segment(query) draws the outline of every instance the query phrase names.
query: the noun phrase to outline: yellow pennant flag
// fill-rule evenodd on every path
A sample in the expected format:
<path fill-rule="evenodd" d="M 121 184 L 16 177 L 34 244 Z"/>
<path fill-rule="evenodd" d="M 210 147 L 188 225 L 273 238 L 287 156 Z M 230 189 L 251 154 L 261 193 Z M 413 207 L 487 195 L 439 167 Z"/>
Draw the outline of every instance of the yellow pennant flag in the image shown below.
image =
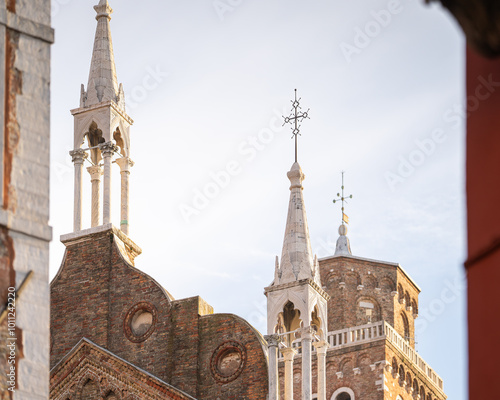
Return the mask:
<path fill-rule="evenodd" d="M 348 224 L 349 224 L 349 218 L 344 212 L 343 214 L 343 221 Z"/>

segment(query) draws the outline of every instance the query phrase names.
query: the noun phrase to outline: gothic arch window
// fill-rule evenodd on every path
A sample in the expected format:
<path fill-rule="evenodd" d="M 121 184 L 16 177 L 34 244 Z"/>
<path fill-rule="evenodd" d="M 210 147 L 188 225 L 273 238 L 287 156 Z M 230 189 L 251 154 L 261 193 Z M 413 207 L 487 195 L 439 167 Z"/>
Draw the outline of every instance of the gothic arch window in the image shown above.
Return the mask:
<path fill-rule="evenodd" d="M 412 298 L 411 304 L 412 308 L 412 311 L 414 315 L 418 315 L 418 308 L 417 303 L 414 298 L 413 300 Z"/>
<path fill-rule="evenodd" d="M 405 293 L 405 302 L 407 307 L 411 306 L 411 299 L 409 294 L 407 290 Z"/>
<path fill-rule="evenodd" d="M 372 274 L 368 274 L 370 275 L 366 275 L 363 280 L 363 284 L 365 289 L 375 289 L 377 286 L 378 288 L 378 282 L 374 275 Z"/>
<path fill-rule="evenodd" d="M 358 326 L 367 324 L 379 321 L 382 319 L 381 316 L 380 306 L 376 300 L 370 297 L 362 296 L 364 297 L 359 298 L 357 304 L 358 306 L 356 310 L 356 325 Z"/>
<path fill-rule="evenodd" d="M 398 286 L 398 299 L 401 304 L 403 304 L 405 300 L 403 287 L 402 286 L 400 283 Z"/>
<path fill-rule="evenodd" d="M 300 317 L 301 315 L 300 311 L 296 309 L 294 303 L 288 301 L 283 308 L 282 312 L 279 313 L 277 320 L 277 324 L 275 327 L 275 332 L 280 334 L 288 332 L 292 332 L 296 330 L 301 327 L 302 321 Z M 296 338 L 294 334 L 286 335 L 285 339 L 287 346 L 291 344 Z"/>
<path fill-rule="evenodd" d="M 419 387 L 417 379 L 414 379 L 413 384 L 413 393 L 416 397 L 419 393 Z"/>
<path fill-rule="evenodd" d="M 394 377 L 397 373 L 398 375 L 398 366 L 397 361 L 395 357 L 393 357 L 392 362 L 392 372 Z"/>
<path fill-rule="evenodd" d="M 410 331 L 408 319 L 405 314 L 406 313 L 401 313 L 402 322 L 403 326 L 403 330 L 404 334 L 403 336 L 405 340 L 409 342 L 411 338 L 410 335 Z"/>
<path fill-rule="evenodd" d="M 399 383 L 402 387 L 404 381 L 406 377 L 405 372 L 403 365 L 400 365 L 399 368 Z"/>
<path fill-rule="evenodd" d="M 406 376 L 406 382 L 408 387 L 412 387 L 412 378 L 410 372 L 408 372 Z"/>
<path fill-rule="evenodd" d="M 395 291 L 396 289 L 396 287 L 393 280 L 391 278 L 387 277 L 383 277 L 380 281 L 380 286 L 382 290 L 389 293 Z"/>
<path fill-rule="evenodd" d="M 331 400 L 355 400 L 355 396 L 353 390 L 347 387 L 343 387 L 338 389 L 332 394 Z"/>
<path fill-rule="evenodd" d="M 425 399 L 426 399 L 426 395 L 425 390 L 423 385 L 421 386 L 420 387 L 419 393 L 420 395 L 422 400 Z"/>
<path fill-rule="evenodd" d="M 319 313 L 318 306 L 315 306 L 312 313 L 311 314 L 311 324 L 312 328 L 313 328 L 318 336 L 323 337 L 323 332 L 321 328 L 322 324 L 322 322 L 319 316 Z"/>

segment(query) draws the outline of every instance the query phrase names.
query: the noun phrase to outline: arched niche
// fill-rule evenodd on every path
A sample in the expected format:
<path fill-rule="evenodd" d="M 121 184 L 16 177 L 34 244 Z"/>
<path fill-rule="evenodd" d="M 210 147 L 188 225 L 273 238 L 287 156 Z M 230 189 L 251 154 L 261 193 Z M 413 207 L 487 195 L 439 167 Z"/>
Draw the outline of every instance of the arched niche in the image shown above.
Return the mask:
<path fill-rule="evenodd" d="M 355 397 L 354 393 L 352 389 L 347 387 L 343 387 L 338 389 L 332 394 L 331 400 L 355 400 Z"/>

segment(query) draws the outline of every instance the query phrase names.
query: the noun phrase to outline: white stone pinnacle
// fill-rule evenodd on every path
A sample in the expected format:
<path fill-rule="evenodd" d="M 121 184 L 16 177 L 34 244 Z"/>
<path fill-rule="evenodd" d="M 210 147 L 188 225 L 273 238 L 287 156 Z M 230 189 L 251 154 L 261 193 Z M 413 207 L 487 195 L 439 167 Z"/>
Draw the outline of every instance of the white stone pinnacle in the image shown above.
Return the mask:
<path fill-rule="evenodd" d="M 311 247 L 310 238 L 302 190 L 303 190 L 302 183 L 305 177 L 298 163 L 294 163 L 287 175 L 291 183 L 290 190 L 291 192 L 284 240 L 279 274 L 276 274 L 275 280 L 275 285 L 287 283 L 304 279 L 313 279 L 316 283 L 320 284 L 320 277 L 314 261 Z M 279 281 L 276 280 L 279 276 Z"/>
<path fill-rule="evenodd" d="M 82 93 L 81 103 L 80 107 L 87 107 L 104 102 L 112 100 L 122 108 L 124 108 L 124 101 L 123 90 L 118 84 L 115 65 L 110 25 L 111 15 L 113 11 L 107 0 L 101 0 L 98 5 L 94 7 L 97 14 L 96 18 L 98 22 L 96 32 L 93 51 L 88 83 L 86 92 Z"/>

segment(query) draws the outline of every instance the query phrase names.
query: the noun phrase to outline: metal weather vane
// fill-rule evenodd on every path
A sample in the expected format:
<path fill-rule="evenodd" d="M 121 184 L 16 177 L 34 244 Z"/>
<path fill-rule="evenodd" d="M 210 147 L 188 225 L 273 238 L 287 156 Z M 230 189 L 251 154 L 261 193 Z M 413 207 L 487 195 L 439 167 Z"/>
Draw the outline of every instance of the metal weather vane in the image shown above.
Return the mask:
<path fill-rule="evenodd" d="M 341 194 L 337 193 L 338 198 L 333 200 L 334 204 L 339 201 L 343 202 L 342 203 L 342 209 L 341 207 L 342 215 L 342 225 L 344 225 L 344 223 L 349 223 L 349 219 L 347 215 L 344 212 L 345 208 L 344 207 L 344 203 L 348 203 L 346 199 L 351 199 L 353 198 L 352 194 L 348 196 L 344 196 L 344 177 L 345 171 L 342 171 L 342 179 Z"/>
<path fill-rule="evenodd" d="M 298 138 L 296 138 L 300 135 L 300 127 L 301 127 L 300 123 L 305 119 L 309 118 L 309 109 L 302 113 L 300 103 L 301 98 L 297 99 L 297 89 L 295 89 L 295 98 L 292 102 L 292 107 L 290 116 L 287 117 L 283 116 L 284 120 L 283 126 L 289 123 L 292 125 L 292 132 L 293 134 L 292 139 L 295 138 L 295 162 L 297 162 L 297 158 Z"/>

